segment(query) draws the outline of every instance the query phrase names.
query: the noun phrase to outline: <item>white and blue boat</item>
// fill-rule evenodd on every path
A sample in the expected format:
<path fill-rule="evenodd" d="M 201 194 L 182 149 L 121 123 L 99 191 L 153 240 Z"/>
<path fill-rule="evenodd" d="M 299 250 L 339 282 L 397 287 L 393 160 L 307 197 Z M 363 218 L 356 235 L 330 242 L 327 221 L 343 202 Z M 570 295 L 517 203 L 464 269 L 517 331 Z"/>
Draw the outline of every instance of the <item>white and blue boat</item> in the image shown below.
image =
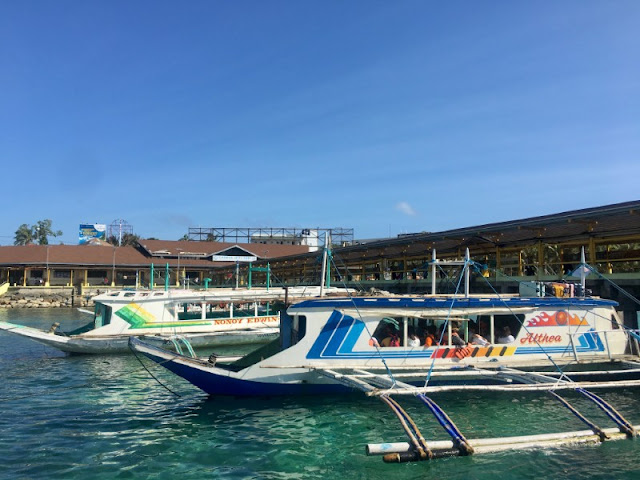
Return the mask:
<path fill-rule="evenodd" d="M 457 295 L 396 296 L 383 296 L 309 299 L 290 306 L 280 324 L 280 336 L 277 340 L 232 363 L 216 364 L 186 355 L 178 356 L 132 338 L 132 347 L 212 395 L 254 396 L 258 395 L 332 394 L 360 389 L 370 393 L 403 383 L 427 391 L 435 389 L 484 387 L 532 389 L 565 382 L 571 371 L 571 379 L 595 385 L 633 385 L 640 380 L 640 365 L 637 333 L 625 328 L 617 310 L 615 301 L 587 296 L 584 274 L 579 284 L 565 284 L 565 289 L 554 289 L 554 296 L 539 296 L 540 289 L 522 289 L 535 295 L 469 295 L 469 261 L 464 259 L 465 292 Z"/>
<path fill-rule="evenodd" d="M 410 442 L 371 444 L 366 447 L 369 455 L 383 455 L 386 462 L 423 460 L 445 456 L 601 441 L 636 436 L 638 427 L 628 423 L 610 404 L 590 391 L 597 388 L 640 387 L 639 332 L 625 328 L 616 310 L 617 302 L 586 295 L 583 273 L 580 284 L 553 285 L 554 296 L 541 296 L 542 288 L 525 288 L 531 295 L 470 295 L 468 291 L 468 271 L 470 263 L 468 253 L 464 263 L 465 292 L 459 295 L 385 296 L 352 296 L 348 298 L 313 298 L 291 305 L 280 321 L 280 338 L 237 360 L 228 362 L 213 358 L 206 360 L 165 350 L 135 338 L 130 339 L 131 347 L 211 395 L 254 396 L 339 394 L 359 391 L 384 401 L 399 419 Z M 427 394 L 447 391 L 548 392 L 588 426 L 588 430 L 501 438 L 467 439 L 437 404 Z M 451 441 L 426 442 L 415 423 L 394 397 L 402 396 L 423 402 L 451 437 Z M 557 393 L 564 390 L 578 392 L 606 413 L 618 426 L 610 428 L 601 428 L 581 414 Z"/>
<path fill-rule="evenodd" d="M 505 369 L 528 371 L 527 376 L 542 375 L 558 380 L 560 371 L 548 368 L 550 359 L 561 368 L 572 367 L 572 376 L 583 381 L 598 382 L 613 378 L 623 381 L 640 379 L 636 340 L 623 327 L 616 311 L 617 302 L 595 298 L 449 297 L 388 297 L 328 298 L 305 300 L 288 308 L 286 317 L 281 318 L 280 338 L 234 363 L 221 365 L 186 356 L 178 356 L 132 338 L 132 347 L 212 395 L 254 396 L 262 395 L 332 394 L 360 389 L 359 381 L 391 374 L 389 378 L 423 386 L 430 373 L 427 389 L 447 385 L 513 385 L 516 377 Z M 440 345 L 409 346 L 411 332 L 445 326 Z M 376 334 L 391 324 L 399 338 L 399 346 L 382 346 Z M 471 332 L 482 325 L 487 327 L 486 339 L 489 345 L 472 344 Z M 499 343 L 496 332 L 507 327 L 514 333 L 512 343 Z M 465 346 L 453 344 L 454 331 L 457 327 Z M 584 370 L 585 365 L 610 365 L 608 369 Z"/>

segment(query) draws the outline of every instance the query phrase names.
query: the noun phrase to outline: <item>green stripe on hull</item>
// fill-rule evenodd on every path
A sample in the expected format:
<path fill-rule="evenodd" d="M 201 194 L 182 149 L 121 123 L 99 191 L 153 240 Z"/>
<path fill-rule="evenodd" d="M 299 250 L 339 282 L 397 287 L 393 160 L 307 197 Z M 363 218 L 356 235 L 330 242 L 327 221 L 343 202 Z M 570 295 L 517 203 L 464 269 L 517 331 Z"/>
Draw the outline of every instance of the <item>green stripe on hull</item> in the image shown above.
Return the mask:
<path fill-rule="evenodd" d="M 214 325 L 222 319 L 220 318 L 212 319 L 207 321 L 197 320 L 184 320 L 168 322 L 157 322 L 155 316 L 136 303 L 130 303 L 114 313 L 135 329 L 144 329 L 168 327 L 210 326 Z"/>
<path fill-rule="evenodd" d="M 147 324 L 151 323 L 156 320 L 154 316 L 139 305 L 131 302 L 114 313 L 128 323 L 134 328 L 145 328 Z"/>

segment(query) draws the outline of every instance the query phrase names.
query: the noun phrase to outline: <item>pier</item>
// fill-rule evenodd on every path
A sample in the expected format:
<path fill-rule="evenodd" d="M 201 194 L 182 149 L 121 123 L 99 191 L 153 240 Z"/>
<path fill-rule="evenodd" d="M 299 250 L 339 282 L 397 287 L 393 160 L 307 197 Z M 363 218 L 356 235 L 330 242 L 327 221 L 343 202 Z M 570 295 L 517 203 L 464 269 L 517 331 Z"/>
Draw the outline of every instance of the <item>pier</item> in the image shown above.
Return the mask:
<path fill-rule="evenodd" d="M 500 293 L 517 293 L 520 282 L 536 281 L 551 282 L 567 278 L 580 265 L 580 251 L 584 247 L 588 263 L 596 268 L 602 277 L 591 274 L 588 278 L 588 287 L 593 294 L 618 301 L 627 325 L 637 326 L 638 317 L 635 304 L 610 286 L 606 279 L 610 279 L 636 297 L 640 297 L 640 200 L 623 203 L 510 221 L 437 232 L 423 232 L 368 242 L 361 241 L 347 246 L 334 245 L 332 249 L 332 266 L 329 280 L 333 285 L 364 289 L 380 289 L 398 293 L 422 293 L 430 291 L 433 280 L 430 273 L 431 252 L 435 249 L 442 260 L 462 259 L 468 247 L 472 259 L 484 265 L 484 270 L 471 276 L 471 287 L 474 292 L 486 292 L 486 283 L 483 277 L 488 277 Z M 286 285 L 311 284 L 318 281 L 321 265 L 316 252 L 255 262 L 253 266 L 265 267 L 268 263 L 274 278 Z M 437 274 L 438 291 L 447 293 L 455 287 L 450 280 L 456 276 L 443 269 Z M 220 282 L 234 270 L 228 266 L 215 269 L 212 273 L 213 283 Z M 240 266 L 240 276 L 246 277 L 247 267 Z M 254 282 L 260 282 L 259 275 L 254 275 Z"/>

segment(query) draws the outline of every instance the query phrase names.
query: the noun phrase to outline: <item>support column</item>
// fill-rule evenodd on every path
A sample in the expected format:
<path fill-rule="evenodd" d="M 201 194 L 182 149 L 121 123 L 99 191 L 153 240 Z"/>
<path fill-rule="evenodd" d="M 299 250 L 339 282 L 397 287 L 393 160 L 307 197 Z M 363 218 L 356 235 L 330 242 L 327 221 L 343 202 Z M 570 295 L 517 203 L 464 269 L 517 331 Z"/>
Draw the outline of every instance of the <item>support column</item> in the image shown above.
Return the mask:
<path fill-rule="evenodd" d="M 596 249 L 595 240 L 592 236 L 589 239 L 589 258 L 588 262 L 589 264 L 594 266 L 595 268 L 596 262 Z"/>
<path fill-rule="evenodd" d="M 538 266 L 536 278 L 539 280 L 541 276 L 544 272 L 544 250 L 542 242 L 538 242 Z"/>

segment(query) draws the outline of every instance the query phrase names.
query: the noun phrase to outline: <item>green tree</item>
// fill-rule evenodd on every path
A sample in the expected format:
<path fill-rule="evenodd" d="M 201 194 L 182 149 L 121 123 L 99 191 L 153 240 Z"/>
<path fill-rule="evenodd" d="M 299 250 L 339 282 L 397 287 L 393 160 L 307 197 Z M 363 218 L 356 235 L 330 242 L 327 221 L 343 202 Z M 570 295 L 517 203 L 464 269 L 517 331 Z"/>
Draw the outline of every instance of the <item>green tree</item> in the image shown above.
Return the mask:
<path fill-rule="evenodd" d="M 64 233 L 59 230 L 55 232 L 52 228 L 52 221 L 48 219 L 38 221 L 35 225 L 31 226 L 27 224 L 22 224 L 15 233 L 14 241 L 14 245 L 25 245 L 33 243 L 37 243 L 41 245 L 45 245 L 49 244 L 48 237 L 51 236 L 55 237 L 60 236 Z"/>
<path fill-rule="evenodd" d="M 33 237 L 33 232 L 32 227 L 27 224 L 23 224 L 15 231 L 14 245 L 25 245 L 33 243 L 34 238 Z"/>
<path fill-rule="evenodd" d="M 132 233 L 123 233 L 121 239 L 120 244 L 117 237 L 113 235 L 108 238 L 107 242 L 115 246 L 136 246 L 140 239 L 140 236 Z"/>
<path fill-rule="evenodd" d="M 48 237 L 51 236 L 56 237 L 60 236 L 64 233 L 60 230 L 54 231 L 52 228 L 52 220 L 48 219 L 38 221 L 36 225 L 33 227 L 34 231 L 34 238 L 38 244 L 43 245 L 49 244 Z"/>

